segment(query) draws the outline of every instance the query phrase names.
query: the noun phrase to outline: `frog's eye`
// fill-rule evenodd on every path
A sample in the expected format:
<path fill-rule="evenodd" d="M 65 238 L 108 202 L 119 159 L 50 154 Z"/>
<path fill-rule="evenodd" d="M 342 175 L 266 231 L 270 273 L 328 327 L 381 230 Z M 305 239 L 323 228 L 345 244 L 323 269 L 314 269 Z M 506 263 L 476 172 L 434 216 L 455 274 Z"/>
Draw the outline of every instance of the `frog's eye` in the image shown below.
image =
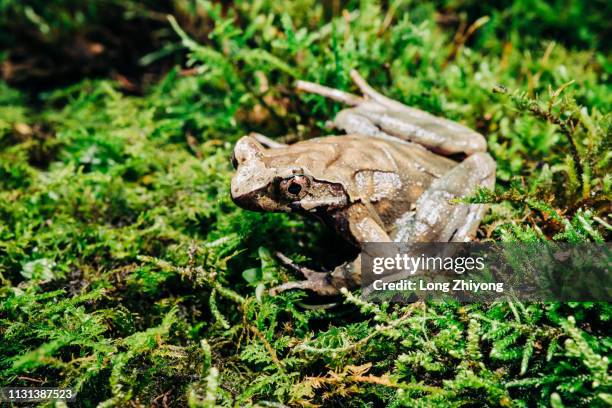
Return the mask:
<path fill-rule="evenodd" d="M 288 198 L 291 199 L 301 198 L 305 195 L 310 184 L 310 181 L 308 177 L 303 175 L 297 175 L 287 179 L 282 180 L 279 187 L 283 195 Z"/>

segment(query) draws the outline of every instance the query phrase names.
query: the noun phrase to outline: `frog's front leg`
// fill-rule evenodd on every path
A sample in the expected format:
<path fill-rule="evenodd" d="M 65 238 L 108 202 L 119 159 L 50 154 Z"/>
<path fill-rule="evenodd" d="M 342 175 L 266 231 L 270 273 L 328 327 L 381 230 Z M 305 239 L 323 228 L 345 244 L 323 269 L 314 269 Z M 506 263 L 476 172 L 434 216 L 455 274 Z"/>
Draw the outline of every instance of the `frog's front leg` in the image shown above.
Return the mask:
<path fill-rule="evenodd" d="M 339 294 L 341 288 L 352 289 L 358 287 L 361 283 L 361 257 L 359 256 L 354 260 L 343 264 L 337 267 L 331 272 L 318 272 L 296 264 L 290 259 L 282 254 L 278 253 L 277 257 L 288 268 L 302 274 L 307 280 L 288 282 L 275 287 L 270 290 L 270 295 L 275 295 L 281 292 L 292 289 L 299 289 L 310 290 L 320 295 L 327 296 L 335 295 Z M 374 219 L 367 216 L 363 216 L 350 225 L 351 233 L 357 242 L 390 242 L 391 240 L 388 235 L 380 225 Z M 363 205 L 357 205 L 348 210 L 357 215 L 369 211 Z"/>

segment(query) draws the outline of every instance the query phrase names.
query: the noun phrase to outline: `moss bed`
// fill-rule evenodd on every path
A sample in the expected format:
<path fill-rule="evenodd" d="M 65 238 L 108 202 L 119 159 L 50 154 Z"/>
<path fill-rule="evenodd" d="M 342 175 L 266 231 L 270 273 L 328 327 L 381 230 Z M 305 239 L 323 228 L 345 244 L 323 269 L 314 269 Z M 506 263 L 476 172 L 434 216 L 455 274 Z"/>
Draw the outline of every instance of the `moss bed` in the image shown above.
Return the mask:
<path fill-rule="evenodd" d="M 334 309 L 306 309 L 302 303 L 318 300 L 300 290 L 270 297 L 265 289 L 297 276 L 281 267 L 270 254 L 278 249 L 304 264 L 331 266 L 352 251 L 316 222 L 289 214 L 259 214 L 236 208 L 229 196 L 231 146 L 241 136 L 253 130 L 288 142 L 328 134 L 325 124 L 341 107 L 320 97 L 295 93 L 293 81 L 303 79 L 357 92 L 347 73 L 354 67 L 376 88 L 402 102 L 466 124 L 484 134 L 498 166 L 496 191 L 479 191 L 467 201 L 492 204 L 476 238 L 499 241 L 608 242 L 610 235 L 612 108 L 610 43 L 611 3 L 603 1 L 505 1 L 494 7 L 467 0 L 430 2 L 390 1 L 194 2 L 185 0 L 136 2 L 0 1 L 0 62 L 4 79 L 0 84 L 0 386 L 70 386 L 79 392 L 75 406 L 238 406 L 337 406 L 341 407 L 466 406 L 611 406 L 610 361 L 610 303 L 540 303 L 500 302 L 489 305 L 448 303 L 372 304 L 361 301 L 357 293 L 343 295 Z"/>

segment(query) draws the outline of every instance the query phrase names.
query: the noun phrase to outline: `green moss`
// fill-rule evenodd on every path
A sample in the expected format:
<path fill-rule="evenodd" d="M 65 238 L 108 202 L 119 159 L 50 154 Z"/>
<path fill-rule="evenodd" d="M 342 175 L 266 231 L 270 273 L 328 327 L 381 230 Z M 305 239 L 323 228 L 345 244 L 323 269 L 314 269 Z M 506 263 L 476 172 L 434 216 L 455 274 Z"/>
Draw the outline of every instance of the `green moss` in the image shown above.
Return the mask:
<path fill-rule="evenodd" d="M 72 386 L 79 390 L 78 406 L 124 406 L 129 399 L 147 406 L 165 398 L 179 406 L 241 406 L 277 401 L 288 405 L 401 406 L 491 405 L 496 406 L 606 406 L 612 394 L 607 357 L 611 347 L 608 327 L 612 310 L 607 303 L 577 303 L 462 305 L 457 304 L 371 305 L 346 292 L 341 306 L 327 310 L 308 310 L 300 305 L 306 294 L 294 292 L 271 298 L 262 290 L 288 277 L 269 255 L 277 249 L 303 260 L 326 264 L 335 254 L 320 253 L 330 234 L 311 221 L 282 214 L 261 214 L 242 211 L 229 200 L 230 154 L 233 142 L 250 130 L 295 140 L 329 132 L 323 125 L 340 107 L 317 96 L 297 95 L 290 86 L 297 77 L 355 91 L 347 72 L 355 67 L 379 90 L 406 103 L 459 121 L 482 131 L 498 164 L 496 191 L 480 191 L 466 200 L 494 204 L 479 233 L 480 238 L 529 241 L 545 239 L 600 242 L 609 239 L 611 115 L 610 69 L 598 33 L 599 19 L 550 19 L 553 8 L 528 8 L 521 2 L 507 8 L 486 9 L 462 1 L 438 7 L 438 17 L 468 17 L 467 24 L 487 13 L 492 18 L 470 36 L 453 42 L 456 27 L 436 23 L 436 5 L 397 1 L 385 8 L 372 1 L 346 2 L 347 11 L 304 0 L 285 5 L 271 2 L 242 2 L 226 7 L 208 2 L 175 2 L 176 16 L 164 27 L 165 51 L 178 59 L 186 55 L 189 69 L 173 68 L 140 95 L 126 93 L 121 81 L 86 79 L 42 93 L 28 93 L 0 84 L 0 385 Z M 79 31 L 81 26 L 63 28 L 52 12 L 63 14 L 64 1 L 44 13 L 9 2 L 0 9 L 5 18 L 29 15 L 40 29 Z M 519 14 L 547 24 L 501 24 L 518 9 Z M 571 23 L 579 32 L 558 38 L 571 49 L 551 41 Z M 569 8 L 569 17 L 591 6 L 578 1 Z M 90 8 L 82 16 L 96 28 L 96 10 Z M 492 92 L 500 84 L 511 91 Z"/>

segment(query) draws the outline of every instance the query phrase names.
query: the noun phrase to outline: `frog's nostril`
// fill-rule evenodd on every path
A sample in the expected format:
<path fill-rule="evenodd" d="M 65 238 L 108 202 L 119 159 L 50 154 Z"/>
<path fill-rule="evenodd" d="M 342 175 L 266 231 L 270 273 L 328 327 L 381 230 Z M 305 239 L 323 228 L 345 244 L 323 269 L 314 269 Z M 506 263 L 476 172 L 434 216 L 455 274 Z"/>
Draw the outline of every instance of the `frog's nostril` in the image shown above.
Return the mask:
<path fill-rule="evenodd" d="M 231 162 L 235 170 L 236 169 L 238 168 L 238 162 L 235 155 L 235 152 L 232 152 L 231 158 Z"/>

